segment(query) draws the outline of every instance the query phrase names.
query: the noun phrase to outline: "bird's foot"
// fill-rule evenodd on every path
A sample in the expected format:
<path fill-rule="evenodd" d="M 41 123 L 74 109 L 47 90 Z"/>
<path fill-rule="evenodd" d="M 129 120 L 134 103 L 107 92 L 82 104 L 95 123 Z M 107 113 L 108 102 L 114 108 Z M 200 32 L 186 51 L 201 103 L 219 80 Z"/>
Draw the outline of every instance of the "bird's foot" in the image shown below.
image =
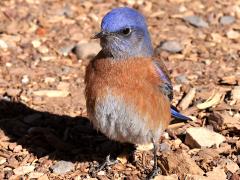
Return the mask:
<path fill-rule="evenodd" d="M 110 155 L 108 155 L 105 160 L 104 162 L 94 169 L 90 170 L 93 177 L 95 177 L 99 171 L 101 171 L 108 166 L 111 166 L 118 163 L 119 161 L 116 159 L 112 159 L 111 160 Z"/>
<path fill-rule="evenodd" d="M 110 166 L 111 166 L 118 163 L 119 161 L 116 159 L 110 159 L 110 155 L 108 155 L 105 160 L 97 169 L 98 172 L 104 169 L 105 167 Z"/>
<path fill-rule="evenodd" d="M 154 179 L 155 176 L 159 174 L 161 174 L 161 169 L 157 167 L 153 168 L 153 169 L 147 177 L 147 178 L 145 179 L 150 180 Z"/>

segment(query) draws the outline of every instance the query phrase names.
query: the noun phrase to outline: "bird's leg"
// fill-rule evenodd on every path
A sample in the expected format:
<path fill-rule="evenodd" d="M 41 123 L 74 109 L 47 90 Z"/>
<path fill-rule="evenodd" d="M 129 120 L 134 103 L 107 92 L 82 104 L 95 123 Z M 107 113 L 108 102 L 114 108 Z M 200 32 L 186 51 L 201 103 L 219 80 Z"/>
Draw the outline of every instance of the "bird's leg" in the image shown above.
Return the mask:
<path fill-rule="evenodd" d="M 153 168 L 149 175 L 148 175 L 147 179 L 149 179 L 149 180 L 154 178 L 157 174 L 161 173 L 161 171 L 159 167 L 158 169 L 157 162 L 157 153 L 159 146 L 158 147 L 158 142 L 157 142 L 153 140 L 154 150 L 153 148 L 154 152 L 153 151 L 154 155 L 154 163 Z"/>
<path fill-rule="evenodd" d="M 110 156 L 111 158 L 110 154 L 108 155 L 107 156 L 104 162 L 100 165 L 99 166 L 96 170 L 98 172 L 104 169 L 105 167 L 113 165 L 118 163 L 118 160 L 116 159 L 111 159 Z"/>

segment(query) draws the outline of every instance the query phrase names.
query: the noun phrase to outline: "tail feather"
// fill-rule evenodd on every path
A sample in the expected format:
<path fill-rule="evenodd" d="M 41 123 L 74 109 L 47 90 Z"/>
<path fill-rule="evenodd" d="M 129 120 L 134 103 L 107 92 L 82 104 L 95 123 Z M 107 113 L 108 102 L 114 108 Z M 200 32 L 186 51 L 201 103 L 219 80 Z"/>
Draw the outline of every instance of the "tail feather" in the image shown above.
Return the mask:
<path fill-rule="evenodd" d="M 179 112 L 177 110 L 174 106 L 171 106 L 171 114 L 173 117 L 184 121 L 190 120 L 192 119 L 188 117 L 183 115 Z"/>

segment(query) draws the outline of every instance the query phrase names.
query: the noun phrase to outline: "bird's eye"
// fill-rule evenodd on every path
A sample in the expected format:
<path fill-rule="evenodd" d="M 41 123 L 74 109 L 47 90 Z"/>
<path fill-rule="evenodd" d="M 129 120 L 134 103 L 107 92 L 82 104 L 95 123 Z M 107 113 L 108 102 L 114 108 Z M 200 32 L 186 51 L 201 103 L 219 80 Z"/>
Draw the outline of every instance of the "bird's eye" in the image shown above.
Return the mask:
<path fill-rule="evenodd" d="M 131 34 L 131 29 L 130 28 L 126 28 L 122 30 L 121 33 L 125 36 L 127 36 Z"/>

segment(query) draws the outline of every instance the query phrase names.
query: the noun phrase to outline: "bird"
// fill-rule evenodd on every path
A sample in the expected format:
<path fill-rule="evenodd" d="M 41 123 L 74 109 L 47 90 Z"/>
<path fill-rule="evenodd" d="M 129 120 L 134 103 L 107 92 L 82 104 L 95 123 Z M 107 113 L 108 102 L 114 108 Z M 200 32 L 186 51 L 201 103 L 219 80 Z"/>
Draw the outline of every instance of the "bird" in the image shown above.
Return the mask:
<path fill-rule="evenodd" d="M 171 103 L 173 96 L 173 87 L 166 67 L 160 59 L 154 56 L 154 51 L 151 39 L 145 18 L 140 12 L 135 9 L 128 7 L 119 7 L 111 10 L 103 17 L 101 24 L 101 31 L 93 36 L 94 39 L 100 39 L 101 50 L 89 63 L 86 68 L 85 81 L 85 92 L 87 112 L 88 116 L 94 127 L 105 135 L 110 139 L 124 143 L 139 144 L 153 143 L 154 163 L 152 171 L 149 175 L 149 179 L 153 178 L 159 171 L 157 164 L 157 154 L 159 143 L 159 139 L 166 129 L 171 121 L 171 116 L 185 121 L 190 119 L 180 113 Z"/>

